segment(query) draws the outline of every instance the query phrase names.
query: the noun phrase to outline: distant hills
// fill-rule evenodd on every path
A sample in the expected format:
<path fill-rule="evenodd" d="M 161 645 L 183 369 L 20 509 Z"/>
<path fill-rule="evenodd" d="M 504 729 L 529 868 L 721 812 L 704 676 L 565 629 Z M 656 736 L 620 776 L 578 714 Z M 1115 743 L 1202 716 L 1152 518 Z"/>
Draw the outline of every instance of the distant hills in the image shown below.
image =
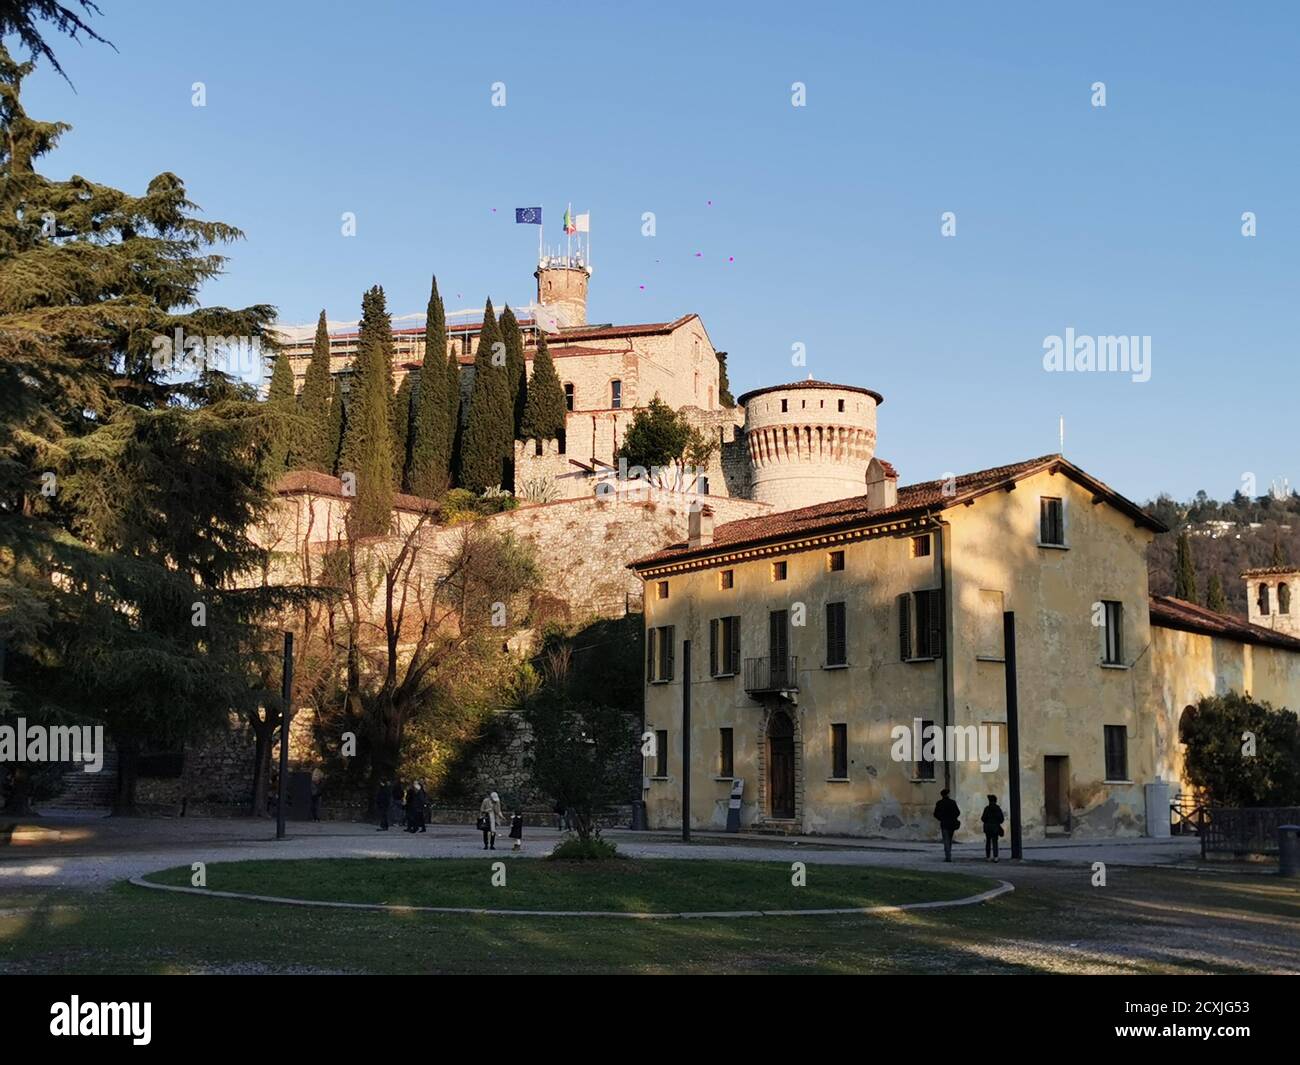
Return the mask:
<path fill-rule="evenodd" d="M 1300 493 L 1269 494 L 1252 499 L 1239 491 L 1227 503 L 1211 499 L 1201 490 L 1191 502 L 1181 503 L 1164 494 L 1146 504 L 1145 509 L 1171 529 L 1157 538 L 1148 552 L 1150 589 L 1153 594 L 1171 595 L 1175 594 L 1177 541 L 1180 533 L 1187 532 L 1196 576 L 1196 601 L 1205 606 L 1212 575 L 1219 575 L 1229 612 L 1245 617 L 1247 610 L 1245 585 L 1240 575 L 1243 570 L 1261 566 L 1300 563 Z"/>

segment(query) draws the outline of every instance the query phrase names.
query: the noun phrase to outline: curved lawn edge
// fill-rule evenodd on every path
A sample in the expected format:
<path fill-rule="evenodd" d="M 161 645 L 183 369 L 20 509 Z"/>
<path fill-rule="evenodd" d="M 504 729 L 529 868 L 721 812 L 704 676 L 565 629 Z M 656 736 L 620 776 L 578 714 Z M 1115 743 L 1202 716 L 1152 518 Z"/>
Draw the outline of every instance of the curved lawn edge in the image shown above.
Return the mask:
<path fill-rule="evenodd" d="M 845 908 L 676 912 L 625 912 L 619 911 L 498 909 L 471 907 L 443 907 L 299 899 L 154 883 L 142 875 L 129 878 L 130 885 L 147 889 L 219 898 L 286 905 L 403 913 L 426 913 L 518 917 L 593 917 L 643 920 L 888 914 L 914 910 L 937 909 L 979 904 L 1016 890 L 1010 882 L 999 880 L 996 886 L 978 894 L 958 899 Z"/>

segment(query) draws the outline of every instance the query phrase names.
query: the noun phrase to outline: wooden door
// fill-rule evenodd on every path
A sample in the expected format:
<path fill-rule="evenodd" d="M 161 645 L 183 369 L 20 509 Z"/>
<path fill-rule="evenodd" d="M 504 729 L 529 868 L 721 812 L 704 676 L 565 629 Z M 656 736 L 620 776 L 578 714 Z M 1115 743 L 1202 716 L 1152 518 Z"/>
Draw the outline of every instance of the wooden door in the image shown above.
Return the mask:
<path fill-rule="evenodd" d="M 793 819 L 795 815 L 795 780 L 793 724 L 785 713 L 779 713 L 774 716 L 769 732 L 769 785 L 771 817 L 778 819 Z"/>

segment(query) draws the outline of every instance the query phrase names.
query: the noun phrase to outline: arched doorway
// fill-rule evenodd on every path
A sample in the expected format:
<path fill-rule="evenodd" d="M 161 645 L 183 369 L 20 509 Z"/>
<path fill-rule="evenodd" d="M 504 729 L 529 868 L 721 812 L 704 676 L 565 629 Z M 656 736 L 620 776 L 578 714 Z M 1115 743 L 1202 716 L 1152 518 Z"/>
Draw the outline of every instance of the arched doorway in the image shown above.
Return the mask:
<path fill-rule="evenodd" d="M 795 798 L 795 770 L 794 725 L 788 714 L 783 711 L 776 711 L 771 718 L 768 731 L 768 789 L 770 805 L 770 816 L 774 819 L 793 819 L 796 813 Z"/>

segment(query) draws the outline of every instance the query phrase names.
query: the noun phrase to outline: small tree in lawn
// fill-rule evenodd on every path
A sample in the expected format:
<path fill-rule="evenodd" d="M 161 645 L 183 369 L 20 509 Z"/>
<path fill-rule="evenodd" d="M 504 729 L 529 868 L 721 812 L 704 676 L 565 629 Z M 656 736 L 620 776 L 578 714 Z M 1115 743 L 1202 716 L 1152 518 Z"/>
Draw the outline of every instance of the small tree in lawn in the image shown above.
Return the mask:
<path fill-rule="evenodd" d="M 1293 711 L 1275 708 L 1234 691 L 1224 695 L 1208 696 L 1184 711 L 1180 726 L 1180 738 L 1185 744 L 1185 773 L 1194 786 L 1206 795 L 1211 805 L 1235 807 L 1292 805 L 1300 802 L 1300 720 Z"/>

